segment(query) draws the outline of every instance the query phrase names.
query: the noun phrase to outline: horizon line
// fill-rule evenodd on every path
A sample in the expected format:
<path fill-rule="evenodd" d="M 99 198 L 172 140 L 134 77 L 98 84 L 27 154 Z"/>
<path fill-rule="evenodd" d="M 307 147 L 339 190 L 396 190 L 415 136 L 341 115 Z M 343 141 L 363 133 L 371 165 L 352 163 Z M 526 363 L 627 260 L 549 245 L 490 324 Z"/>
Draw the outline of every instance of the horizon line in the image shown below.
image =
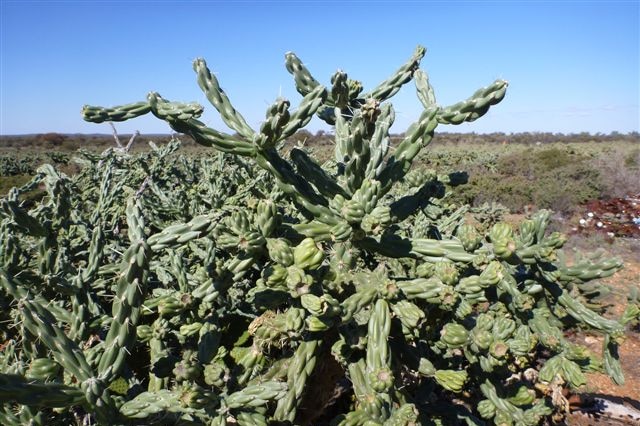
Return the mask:
<path fill-rule="evenodd" d="M 464 131 L 453 132 L 445 131 L 441 131 L 433 135 L 444 134 L 479 135 L 502 134 L 507 135 L 536 134 L 541 134 L 562 135 L 566 136 L 571 135 L 582 135 L 587 134 L 593 136 L 604 136 L 619 135 L 634 136 L 640 134 L 640 130 L 622 131 L 618 131 L 614 130 L 607 133 L 603 132 L 575 131 L 577 132 L 564 132 L 542 131 L 532 130 L 530 131 L 504 132 L 504 131 L 481 132 L 473 131 L 468 132 Z M 23 137 L 49 135 L 57 134 L 65 136 L 98 136 L 113 137 L 113 133 L 93 133 L 71 132 L 61 132 L 50 131 L 46 132 L 26 133 L 0 134 L 0 138 L 9 137 Z M 137 132 L 142 136 L 163 136 L 182 135 L 189 136 L 188 134 L 175 132 L 167 133 L 149 133 Z M 321 132 L 325 134 L 333 134 L 332 130 L 328 131 L 321 129 L 314 132 L 302 129 L 313 135 L 317 135 Z M 132 135 L 136 132 L 118 132 L 118 135 Z M 389 136 L 400 135 L 406 132 L 400 132 L 398 133 L 390 133 Z"/>

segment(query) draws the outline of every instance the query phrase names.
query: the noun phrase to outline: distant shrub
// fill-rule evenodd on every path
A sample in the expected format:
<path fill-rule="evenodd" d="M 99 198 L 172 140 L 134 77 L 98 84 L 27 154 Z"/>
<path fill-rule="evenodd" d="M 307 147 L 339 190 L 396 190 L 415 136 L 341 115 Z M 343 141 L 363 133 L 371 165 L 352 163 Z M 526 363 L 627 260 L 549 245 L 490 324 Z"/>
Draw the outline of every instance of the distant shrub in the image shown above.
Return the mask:
<path fill-rule="evenodd" d="M 625 156 L 624 161 L 624 166 L 627 168 L 632 169 L 636 169 L 640 168 L 640 148 L 635 148 L 632 150 Z"/>
<path fill-rule="evenodd" d="M 36 137 L 39 141 L 47 143 L 54 146 L 60 146 L 67 138 L 67 136 L 57 133 L 44 133 L 46 134 L 41 134 Z"/>
<path fill-rule="evenodd" d="M 498 159 L 495 170 L 472 174 L 468 185 L 460 187 L 459 201 L 476 205 L 488 202 L 500 202 L 513 211 L 522 211 L 526 205 L 532 204 L 539 208 L 551 209 L 563 213 L 570 213 L 580 204 L 590 199 L 597 198 L 601 195 L 602 184 L 599 171 L 590 165 L 588 156 L 570 150 L 553 147 L 541 150 L 533 148 L 509 153 Z"/>
<path fill-rule="evenodd" d="M 66 153 L 58 151 L 50 151 L 43 155 L 30 152 L 23 153 L 21 150 L 19 153 L 11 153 L 4 154 L 0 153 L 0 177 L 22 175 L 32 175 L 36 172 L 37 167 L 45 163 L 52 163 L 58 165 L 68 165 L 70 160 L 70 155 Z"/>
<path fill-rule="evenodd" d="M 8 193 L 11 188 L 16 187 L 20 187 L 27 183 L 31 178 L 32 176 L 28 174 L 20 174 L 22 175 L 5 176 L 0 179 L 0 197 L 4 197 Z"/>
<path fill-rule="evenodd" d="M 56 164 L 65 164 L 69 162 L 69 156 L 67 153 L 55 151 L 51 151 L 53 152 L 48 152 L 47 155 L 50 159 L 50 160 Z"/>
<path fill-rule="evenodd" d="M 30 155 L 18 156 L 10 154 L 8 155 L 0 155 L 0 176 L 12 176 L 26 174 L 33 174 L 37 166 L 38 157 L 34 155 Z"/>
<path fill-rule="evenodd" d="M 593 159 L 591 162 L 594 168 L 600 171 L 602 178 L 603 193 L 608 197 L 623 197 L 637 194 L 640 190 L 640 148 L 634 147 L 623 150 L 616 150 Z"/>

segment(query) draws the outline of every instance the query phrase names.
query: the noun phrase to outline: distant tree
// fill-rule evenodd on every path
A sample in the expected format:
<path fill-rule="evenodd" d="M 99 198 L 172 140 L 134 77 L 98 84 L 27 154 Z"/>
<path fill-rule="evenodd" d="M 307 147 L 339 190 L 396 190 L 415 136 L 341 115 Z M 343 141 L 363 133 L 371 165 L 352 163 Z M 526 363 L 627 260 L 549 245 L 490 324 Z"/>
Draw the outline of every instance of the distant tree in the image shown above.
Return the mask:
<path fill-rule="evenodd" d="M 36 139 L 40 142 L 44 142 L 54 146 L 60 146 L 67 138 L 67 136 L 57 133 L 49 132 L 51 133 L 39 134 Z"/>
<path fill-rule="evenodd" d="M 308 143 L 313 142 L 314 138 L 313 134 L 307 130 L 306 129 L 302 129 L 302 130 L 297 131 L 290 139 L 295 142 L 300 143 Z"/>

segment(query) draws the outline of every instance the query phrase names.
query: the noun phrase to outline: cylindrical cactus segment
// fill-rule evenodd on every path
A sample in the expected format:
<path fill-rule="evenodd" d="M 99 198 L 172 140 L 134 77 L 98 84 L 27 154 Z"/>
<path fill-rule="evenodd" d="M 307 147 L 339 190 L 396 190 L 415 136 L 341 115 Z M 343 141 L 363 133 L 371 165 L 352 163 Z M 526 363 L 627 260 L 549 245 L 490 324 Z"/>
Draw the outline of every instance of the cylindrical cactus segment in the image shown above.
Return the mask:
<path fill-rule="evenodd" d="M 197 77 L 198 84 L 213 106 L 217 109 L 226 125 L 237 132 L 246 139 L 251 139 L 255 133 L 247 123 L 243 116 L 233 107 L 225 92 L 220 87 L 217 78 L 210 71 L 206 64 L 205 60 L 201 58 L 197 58 L 193 64 L 194 71 L 197 73 Z"/>
<path fill-rule="evenodd" d="M 91 122 L 122 121 L 150 113 L 200 144 L 220 152 L 217 157 L 185 155 L 175 140 L 136 156 L 122 146 L 97 154 L 81 152 L 82 170 L 68 178 L 48 164 L 39 168 L 35 179 L 0 200 L 0 294 L 0 324 L 0 371 L 0 424 L 69 423 L 71 418 L 90 423 L 187 423 L 219 425 L 315 424 L 392 425 L 478 423 L 480 417 L 495 424 L 534 426 L 566 407 L 561 388 L 583 386 L 588 371 L 604 371 L 620 384 L 623 379 L 618 351 L 627 325 L 634 324 L 640 314 L 635 296 L 619 321 L 594 310 L 596 289 L 584 283 L 613 274 L 622 266 L 618 259 L 578 258 L 569 265 L 560 251 L 567 238 L 548 229 L 550 213 L 542 210 L 516 227 L 493 219 L 498 208 L 491 208 L 479 227 L 466 222 L 471 207 L 458 205 L 448 194 L 466 179 L 459 174 L 414 167 L 439 124 L 457 124 L 476 120 L 502 99 L 508 86 L 502 79 L 451 106 L 439 106 L 426 72 L 418 68 L 426 50 L 419 46 L 411 58 L 386 80 L 369 91 L 342 71 L 333 73 L 328 88 L 319 82 L 293 53 L 286 54 L 286 65 L 302 98 L 297 105 L 279 97 L 267 109 L 264 122 L 254 128 L 239 114 L 202 58 L 193 62 L 197 83 L 232 133 L 219 132 L 201 121 L 202 105 L 170 101 L 153 92 L 142 102 L 111 108 L 84 106 L 83 117 Z M 314 115 L 334 126 L 335 145 L 332 159 L 323 164 L 313 158 L 316 145 L 291 147 L 289 138 L 309 124 Z M 388 100 L 413 79 L 423 110 L 397 142 L 390 132 L 396 114 Z M 602 361 L 565 337 L 567 325 L 587 326 L 605 335 Z M 41 199 L 27 194 L 41 185 L 45 191 Z"/>

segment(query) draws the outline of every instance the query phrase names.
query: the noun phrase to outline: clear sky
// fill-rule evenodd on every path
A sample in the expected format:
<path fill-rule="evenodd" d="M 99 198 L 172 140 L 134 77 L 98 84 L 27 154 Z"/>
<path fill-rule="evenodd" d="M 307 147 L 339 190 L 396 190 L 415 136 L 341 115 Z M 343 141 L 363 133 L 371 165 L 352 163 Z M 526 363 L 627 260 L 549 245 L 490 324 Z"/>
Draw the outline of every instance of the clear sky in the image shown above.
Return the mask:
<path fill-rule="evenodd" d="M 418 43 L 428 48 L 421 67 L 427 71 L 441 106 L 465 99 L 477 89 L 501 77 L 510 83 L 505 100 L 476 122 L 457 126 L 440 126 L 439 131 L 486 132 L 627 132 L 640 130 L 640 0 L 624 1 L 161 1 L 1 1 L 0 87 L 0 135 L 53 132 L 70 133 L 110 133 L 109 125 L 84 123 L 79 113 L 83 104 L 110 106 L 144 100 L 148 91 L 156 91 L 169 100 L 199 102 L 205 106 L 204 122 L 225 131 L 217 114 L 197 86 L 191 60 L 203 56 L 232 101 L 252 126 L 258 126 L 268 105 L 281 94 L 296 106 L 300 98 L 284 65 L 284 52 L 293 51 L 302 59 L 317 79 L 327 85 L 334 70 L 342 69 L 369 89 L 394 72 L 410 56 Z M 397 117 L 393 132 L 402 132 L 420 114 L 420 104 L 410 83 L 393 99 Z M 169 133 L 168 125 L 150 116 L 116 125 L 120 132 Z M 313 120 L 309 130 L 328 129 L 318 120 Z"/>

